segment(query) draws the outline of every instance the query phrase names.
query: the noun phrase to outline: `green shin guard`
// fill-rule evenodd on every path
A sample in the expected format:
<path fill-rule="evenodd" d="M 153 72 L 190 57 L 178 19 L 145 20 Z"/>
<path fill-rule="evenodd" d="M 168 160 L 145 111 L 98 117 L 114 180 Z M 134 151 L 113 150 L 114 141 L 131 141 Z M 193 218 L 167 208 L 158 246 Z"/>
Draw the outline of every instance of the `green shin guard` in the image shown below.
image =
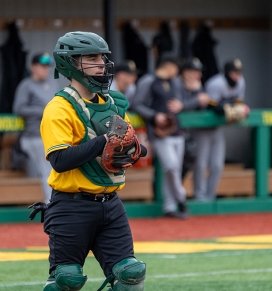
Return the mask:
<path fill-rule="evenodd" d="M 81 289 L 87 281 L 87 276 L 82 275 L 82 268 L 80 265 L 76 264 L 70 264 L 68 265 L 59 265 L 54 272 L 49 278 L 44 288 L 44 291 L 76 291 L 81 290 Z"/>
<path fill-rule="evenodd" d="M 123 260 L 114 265 L 112 272 L 114 276 L 114 282 L 115 282 L 112 288 L 113 291 L 140 291 L 144 290 L 144 282 L 146 270 L 146 264 L 134 258 L 127 258 Z"/>

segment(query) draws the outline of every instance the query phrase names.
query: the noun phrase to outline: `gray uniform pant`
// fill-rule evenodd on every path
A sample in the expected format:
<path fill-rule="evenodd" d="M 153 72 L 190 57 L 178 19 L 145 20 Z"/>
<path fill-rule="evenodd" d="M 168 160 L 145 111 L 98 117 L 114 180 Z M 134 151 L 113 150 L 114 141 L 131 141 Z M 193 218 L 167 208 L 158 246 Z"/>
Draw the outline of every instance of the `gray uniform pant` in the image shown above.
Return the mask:
<path fill-rule="evenodd" d="M 195 131 L 194 136 L 196 143 L 196 159 L 194 169 L 194 195 L 196 199 L 201 200 L 213 200 L 216 196 L 216 189 L 224 167 L 225 155 L 225 140 L 224 135 L 223 128 L 218 128 L 214 129 L 200 130 Z"/>
<path fill-rule="evenodd" d="M 183 203 L 186 199 L 186 192 L 183 186 L 182 187 L 181 176 L 182 166 L 184 154 L 184 137 L 180 136 L 172 136 L 158 139 L 154 139 L 153 144 L 153 148 L 162 168 L 163 175 L 162 180 L 163 178 L 163 212 L 171 212 L 176 210 L 177 205 L 179 202 Z"/>
<path fill-rule="evenodd" d="M 47 204 L 51 196 L 52 189 L 48 184 L 47 180 L 51 170 L 51 166 L 49 162 L 45 158 L 43 145 L 42 141 L 40 137 L 21 137 L 21 147 L 24 152 L 28 155 L 28 159 L 26 167 L 27 173 L 30 176 L 34 177 L 38 177 L 41 179 L 42 187 L 44 195 L 44 200 Z"/>

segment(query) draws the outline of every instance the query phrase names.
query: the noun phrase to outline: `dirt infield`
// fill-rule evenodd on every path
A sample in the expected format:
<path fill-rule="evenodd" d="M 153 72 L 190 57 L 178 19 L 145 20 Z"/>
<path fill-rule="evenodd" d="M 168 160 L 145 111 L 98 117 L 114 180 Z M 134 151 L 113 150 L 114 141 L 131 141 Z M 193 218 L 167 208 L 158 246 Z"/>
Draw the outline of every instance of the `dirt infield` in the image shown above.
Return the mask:
<path fill-rule="evenodd" d="M 131 219 L 130 223 L 135 241 L 173 240 L 204 239 L 226 236 L 265 234 L 272 234 L 272 213 L 258 213 L 256 214 L 222 215 L 212 216 L 202 216 L 192 217 L 184 221 L 173 219 L 158 218 L 154 219 Z M 27 224 L 6 224 L 0 225 L 0 248 L 25 248 L 28 246 L 47 246 L 47 237 L 43 232 L 42 224 L 32 223 Z"/>
<path fill-rule="evenodd" d="M 272 234 L 272 213 L 259 213 L 257 214 L 222 215 L 210 216 L 204 216 L 192 217 L 185 221 L 170 219 L 137 220 L 131 220 L 131 226 L 135 240 L 143 241 L 148 240 L 176 240 L 197 239 L 216 238 L 214 237 L 259 234 Z"/>

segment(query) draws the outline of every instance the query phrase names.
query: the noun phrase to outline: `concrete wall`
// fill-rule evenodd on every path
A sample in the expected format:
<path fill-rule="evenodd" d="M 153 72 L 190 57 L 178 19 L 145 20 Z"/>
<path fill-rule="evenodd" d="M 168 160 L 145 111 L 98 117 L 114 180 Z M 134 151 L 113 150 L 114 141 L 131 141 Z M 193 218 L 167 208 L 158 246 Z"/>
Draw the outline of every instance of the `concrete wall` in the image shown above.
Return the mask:
<path fill-rule="evenodd" d="M 206 0 L 150 0 L 146 1 L 140 0 L 115 0 L 117 5 L 118 16 L 126 17 L 129 13 L 132 17 L 145 17 L 149 16 L 152 17 L 156 16 L 171 17 L 210 17 L 214 16 L 219 17 L 236 17 L 245 16 L 249 17 L 251 16 L 258 17 L 266 15 L 269 15 L 269 0 L 230 0 L 226 1 Z"/>
<path fill-rule="evenodd" d="M 156 16 L 169 17 L 210 17 L 214 16 L 221 17 L 228 17 L 253 16 L 258 17 L 270 14 L 270 0 L 230 0 L 226 1 L 206 0 L 150 0 L 146 1 L 142 0 L 112 0 L 116 5 L 117 16 L 126 17 L 152 17 Z M 0 0 L 1 9 L 0 16 L 7 17 L 62 17 L 73 16 L 77 17 L 82 16 L 98 17 L 102 16 L 102 8 L 103 0 L 79 0 L 75 1 L 69 0 L 19 0 Z"/>

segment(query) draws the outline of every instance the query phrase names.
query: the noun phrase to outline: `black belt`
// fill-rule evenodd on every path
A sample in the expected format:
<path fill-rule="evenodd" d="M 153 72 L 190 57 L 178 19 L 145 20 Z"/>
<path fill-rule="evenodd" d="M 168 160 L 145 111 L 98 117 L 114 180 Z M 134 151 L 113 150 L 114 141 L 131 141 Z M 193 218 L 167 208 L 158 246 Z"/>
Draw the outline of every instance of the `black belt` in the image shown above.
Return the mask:
<path fill-rule="evenodd" d="M 52 195 L 52 200 L 54 200 L 54 198 L 59 199 L 71 199 L 86 200 L 90 201 L 103 202 L 108 201 L 115 197 L 116 196 L 116 192 L 100 194 L 94 194 L 85 192 L 71 193 L 64 192 L 60 192 L 53 190 Z"/>

